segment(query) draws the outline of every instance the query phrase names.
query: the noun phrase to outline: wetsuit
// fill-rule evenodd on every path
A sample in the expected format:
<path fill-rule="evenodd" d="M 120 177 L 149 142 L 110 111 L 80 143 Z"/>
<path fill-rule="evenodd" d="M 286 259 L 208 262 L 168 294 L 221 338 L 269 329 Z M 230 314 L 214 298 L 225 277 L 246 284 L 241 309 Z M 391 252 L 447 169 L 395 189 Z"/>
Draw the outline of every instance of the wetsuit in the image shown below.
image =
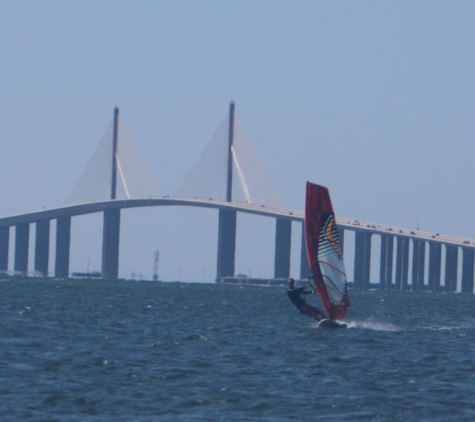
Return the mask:
<path fill-rule="evenodd" d="M 307 294 L 311 294 L 311 292 L 305 291 L 306 287 L 299 287 L 301 288 L 288 289 L 287 294 L 292 303 L 298 308 L 301 313 L 311 317 L 319 321 L 323 319 L 324 317 L 318 308 L 312 306 L 306 303 L 305 298 L 304 300 L 303 295 Z"/>

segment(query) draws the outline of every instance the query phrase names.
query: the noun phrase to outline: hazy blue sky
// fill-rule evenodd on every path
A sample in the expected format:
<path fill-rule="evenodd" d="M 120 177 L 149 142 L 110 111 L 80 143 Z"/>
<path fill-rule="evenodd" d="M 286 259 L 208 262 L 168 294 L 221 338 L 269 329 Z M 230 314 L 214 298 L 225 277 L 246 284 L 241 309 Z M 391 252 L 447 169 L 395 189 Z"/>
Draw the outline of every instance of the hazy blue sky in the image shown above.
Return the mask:
<path fill-rule="evenodd" d="M 231 100 L 235 100 L 238 119 L 289 208 L 302 209 L 306 179 L 329 186 L 337 216 L 453 235 L 475 239 L 473 186 L 475 147 L 475 2 L 471 1 L 133 1 L 0 1 L 0 130 L 2 150 L 0 216 L 63 205 L 106 129 L 116 105 L 120 107 L 122 120 L 167 195 L 174 193 L 221 123 Z M 217 212 L 184 209 L 166 210 L 155 209 L 123 213 L 123 232 L 121 248 L 121 274 L 128 276 L 135 270 L 151 277 L 155 247 L 161 250 L 161 272 L 164 278 L 209 279 L 215 274 Z M 237 272 L 272 276 L 274 223 L 243 216 L 238 242 Z M 97 270 L 100 260 L 100 216 L 84 217 L 81 230 L 73 228 L 73 270 L 84 270 L 87 262 Z M 294 250 L 292 271 L 296 276 L 298 251 Z"/>

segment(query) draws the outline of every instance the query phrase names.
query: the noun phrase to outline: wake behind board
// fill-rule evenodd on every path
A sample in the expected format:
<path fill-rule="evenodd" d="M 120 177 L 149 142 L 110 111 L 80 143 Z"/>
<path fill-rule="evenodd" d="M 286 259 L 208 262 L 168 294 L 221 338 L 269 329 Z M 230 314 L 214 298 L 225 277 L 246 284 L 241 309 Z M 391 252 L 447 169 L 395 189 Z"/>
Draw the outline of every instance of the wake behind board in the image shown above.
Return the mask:
<path fill-rule="evenodd" d="M 328 329 L 347 328 L 347 325 L 343 323 L 340 323 L 334 320 L 328 319 L 323 319 L 318 323 L 318 327 L 321 328 Z"/>

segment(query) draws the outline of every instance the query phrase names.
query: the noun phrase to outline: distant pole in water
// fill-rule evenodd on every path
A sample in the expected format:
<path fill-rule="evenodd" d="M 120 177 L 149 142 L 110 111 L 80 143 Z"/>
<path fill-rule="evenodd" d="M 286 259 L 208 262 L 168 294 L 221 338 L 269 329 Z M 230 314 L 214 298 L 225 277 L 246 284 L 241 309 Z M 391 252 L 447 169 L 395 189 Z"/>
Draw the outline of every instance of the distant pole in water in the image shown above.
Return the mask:
<path fill-rule="evenodd" d="M 116 200 L 116 192 L 117 170 L 117 161 L 118 139 L 118 133 L 119 115 L 119 111 L 118 107 L 115 107 L 114 110 L 113 136 L 112 161 L 112 166 L 111 189 L 111 200 Z"/>
<path fill-rule="evenodd" d="M 229 121 L 229 125 L 228 148 L 228 157 L 227 188 L 226 201 L 231 203 L 232 199 L 232 190 L 233 168 L 233 153 L 234 131 L 234 118 L 235 106 L 234 102 L 230 102 Z"/>
<path fill-rule="evenodd" d="M 159 252 L 160 251 L 156 250 L 154 256 L 154 270 L 153 281 L 158 281 L 158 268 L 159 256 Z"/>

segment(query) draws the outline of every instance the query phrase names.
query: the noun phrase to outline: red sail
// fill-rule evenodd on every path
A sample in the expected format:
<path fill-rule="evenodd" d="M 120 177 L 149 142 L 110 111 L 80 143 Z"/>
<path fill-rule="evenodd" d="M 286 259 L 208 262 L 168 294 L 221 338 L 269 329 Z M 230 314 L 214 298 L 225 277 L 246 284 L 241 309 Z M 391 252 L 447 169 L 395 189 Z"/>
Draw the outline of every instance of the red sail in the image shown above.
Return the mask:
<path fill-rule="evenodd" d="M 307 182 L 306 191 L 305 224 L 307 257 L 314 276 L 316 289 L 330 319 L 340 319 L 346 316 L 347 308 L 350 306 L 346 276 L 343 259 L 343 255 L 334 213 L 328 189 L 322 186 Z"/>

